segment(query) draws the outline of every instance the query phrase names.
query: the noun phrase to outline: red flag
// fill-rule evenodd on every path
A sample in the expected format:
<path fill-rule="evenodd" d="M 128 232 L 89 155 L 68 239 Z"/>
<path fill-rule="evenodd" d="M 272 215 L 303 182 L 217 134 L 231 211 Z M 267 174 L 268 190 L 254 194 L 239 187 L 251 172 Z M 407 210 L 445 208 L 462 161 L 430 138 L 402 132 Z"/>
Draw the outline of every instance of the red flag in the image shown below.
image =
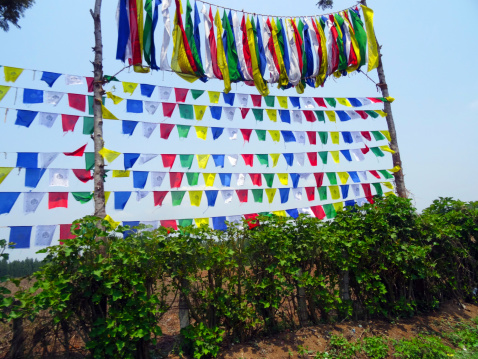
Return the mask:
<path fill-rule="evenodd" d="M 382 103 L 383 101 L 379 99 L 371 97 L 367 97 L 367 99 L 368 99 L 374 103 Z"/>
<path fill-rule="evenodd" d="M 163 201 L 168 192 L 169 191 L 153 191 L 154 201 L 154 206 L 162 206 Z"/>
<path fill-rule="evenodd" d="M 213 71 L 214 75 L 219 79 L 223 79 L 223 77 L 218 65 L 217 60 L 217 48 L 215 36 L 214 31 L 214 20 L 211 7 L 210 6 L 209 17 L 209 18 L 211 26 L 209 30 L 209 37 L 208 39 L 210 47 L 211 55 L 211 59 Z"/>
<path fill-rule="evenodd" d="M 337 41 L 339 35 L 338 34 L 336 27 L 334 23 L 334 16 L 329 14 L 329 18 L 333 25 L 330 29 L 331 35 L 332 33 L 333 40 L 331 45 L 332 49 L 328 49 L 328 51 L 331 51 L 331 58 L 332 68 L 331 73 L 333 73 L 338 69 L 339 63 L 339 51 Z"/>
<path fill-rule="evenodd" d="M 312 206 L 311 209 L 314 214 L 316 217 L 317 218 L 322 220 L 326 216 L 324 211 L 322 207 L 323 206 L 318 205 L 316 206 Z"/>
<path fill-rule="evenodd" d="M 245 119 L 245 118 L 248 113 L 250 109 L 248 108 L 240 108 L 241 114 L 243 119 Z"/>
<path fill-rule="evenodd" d="M 368 183 L 363 183 L 362 186 L 365 196 L 371 205 L 372 204 L 374 203 L 374 202 L 371 190 L 371 185 Z M 370 172 L 372 172 L 371 170 Z"/>
<path fill-rule="evenodd" d="M 243 158 L 245 162 L 246 167 L 247 166 L 251 166 L 252 168 L 253 164 L 253 154 L 241 154 L 241 155 Z"/>
<path fill-rule="evenodd" d="M 94 78 L 92 77 L 85 77 L 86 79 L 87 84 L 88 92 L 93 92 L 94 90 Z"/>
<path fill-rule="evenodd" d="M 170 179 L 170 184 L 171 188 L 179 188 L 181 187 L 181 183 L 183 178 L 184 172 L 171 172 L 169 173 Z"/>
<path fill-rule="evenodd" d="M 73 132 L 77 122 L 79 118 L 79 116 L 70 115 L 62 114 L 62 124 L 63 132 L 67 132 L 69 131 Z"/>
<path fill-rule="evenodd" d="M 370 150 L 366 144 L 365 143 L 365 148 L 362 148 L 361 150 L 363 154 L 365 154 L 369 152 Z"/>
<path fill-rule="evenodd" d="M 176 102 L 180 103 L 178 102 L 184 103 L 186 99 L 189 89 L 179 88 L 175 88 L 174 91 L 175 89 Z"/>
<path fill-rule="evenodd" d="M 371 141 L 371 135 L 369 131 L 361 131 L 361 135 L 369 141 Z"/>
<path fill-rule="evenodd" d="M 253 184 L 253 185 L 258 186 L 262 186 L 262 174 L 258 173 L 250 173 L 251 180 Z"/>
<path fill-rule="evenodd" d="M 324 173 L 314 173 L 314 176 L 316 180 L 316 183 L 317 187 L 321 187 L 323 183 Z"/>
<path fill-rule="evenodd" d="M 173 166 L 176 156 L 176 154 L 161 154 L 162 161 L 165 168 L 170 168 Z"/>
<path fill-rule="evenodd" d="M 174 129 L 175 125 L 173 124 L 169 124 L 161 123 L 160 126 L 160 137 L 163 139 L 168 139 L 172 130 Z"/>
<path fill-rule="evenodd" d="M 253 103 L 253 106 L 257 107 L 261 107 L 261 101 L 262 97 L 261 95 L 257 95 L 251 94 L 251 98 Z"/>
<path fill-rule="evenodd" d="M 273 41 L 273 36 L 270 36 L 268 44 L 269 49 L 273 57 L 273 60 L 276 67 L 278 73 L 280 73 L 280 68 L 278 62 L 277 53 L 276 55 L 275 47 Z M 273 31 L 271 24 L 270 19 L 268 18 L 266 23 L 269 29 L 269 31 L 272 35 Z"/>
<path fill-rule="evenodd" d="M 160 223 L 162 227 L 174 229 L 176 232 L 178 229 L 176 220 L 160 220 Z M 168 232 L 169 234 L 169 231 Z"/>
<path fill-rule="evenodd" d="M 132 63 L 130 59 L 130 65 L 141 65 L 142 63 L 141 50 L 139 37 L 138 24 L 137 20 L 138 12 L 137 5 L 136 1 L 129 1 L 129 12 L 130 38 L 132 49 Z M 141 8 L 139 11 L 143 11 Z"/>
<path fill-rule="evenodd" d="M 170 103 L 164 102 L 162 103 L 163 109 L 163 116 L 168 118 L 172 118 L 171 117 L 176 105 L 176 103 Z"/>
<path fill-rule="evenodd" d="M 315 187 L 305 187 L 306 192 L 308 200 L 309 201 L 314 201 L 315 199 Z"/>
<path fill-rule="evenodd" d="M 290 23 L 292 27 L 294 34 L 295 42 L 297 50 L 298 57 L 299 63 L 299 69 L 302 74 L 303 66 L 303 54 L 302 50 L 303 42 L 296 25 L 295 21 L 291 20 Z"/>
<path fill-rule="evenodd" d="M 241 132 L 245 142 L 249 142 L 252 131 L 252 129 L 240 129 Z"/>
<path fill-rule="evenodd" d="M 175 20 L 177 20 L 177 26 L 179 27 L 183 40 L 183 44 L 186 55 L 187 58 L 193 72 L 195 73 L 199 70 L 198 69 L 193 56 L 187 37 L 183 24 L 182 20 L 181 11 L 181 6 L 179 0 L 175 0 L 176 6 L 176 16 Z"/>
<path fill-rule="evenodd" d="M 359 110 L 355 110 L 356 113 L 360 115 L 362 119 L 366 119 L 368 118 L 368 114 L 364 111 Z"/>
<path fill-rule="evenodd" d="M 93 179 L 93 177 L 91 173 L 91 170 L 81 169 L 72 169 L 73 172 L 78 179 L 84 183 L 86 183 L 91 180 Z"/>
<path fill-rule="evenodd" d="M 59 236 L 60 241 L 60 245 L 63 245 L 63 241 L 61 240 L 74 239 L 76 238 L 76 235 L 72 234 L 71 231 L 72 224 L 60 224 L 60 238 Z M 79 224 L 77 224 L 75 228 L 77 229 L 79 228 Z"/>
<path fill-rule="evenodd" d="M 246 189 L 242 190 L 236 190 L 237 195 L 241 203 L 247 203 L 248 201 L 248 190 Z"/>
<path fill-rule="evenodd" d="M 317 103 L 319 107 L 323 107 L 327 108 L 327 107 L 323 98 L 314 97 L 315 102 Z"/>
<path fill-rule="evenodd" d="M 313 166 L 317 166 L 318 163 L 317 158 L 317 152 L 308 152 L 307 154 L 309 161 L 312 167 Z"/>
<path fill-rule="evenodd" d="M 49 193 L 49 197 L 48 208 L 50 209 L 62 207 L 64 208 L 68 208 L 68 192 L 51 192 Z"/>
<path fill-rule="evenodd" d="M 316 145 L 316 135 L 317 135 L 316 131 L 307 131 L 306 130 L 309 141 L 309 143 L 312 145 Z"/>
<path fill-rule="evenodd" d="M 84 145 L 78 149 L 72 152 L 64 152 L 64 155 L 67 156 L 73 156 L 82 157 L 86 148 L 87 144 Z"/>
<path fill-rule="evenodd" d="M 249 229 L 251 229 L 260 225 L 260 222 L 256 219 L 258 216 L 257 212 L 252 214 L 245 214 L 244 217 L 247 221 L 247 223 L 249 227 Z"/>
<path fill-rule="evenodd" d="M 304 110 L 303 113 L 306 118 L 306 121 L 311 122 L 315 122 L 317 120 L 313 111 L 308 110 Z"/>
<path fill-rule="evenodd" d="M 72 108 L 76 109 L 83 112 L 86 110 L 86 95 L 68 93 L 69 106 Z"/>
<path fill-rule="evenodd" d="M 377 171 L 375 170 L 369 170 L 370 174 L 376 178 L 378 179 L 382 179 L 381 178 Z"/>

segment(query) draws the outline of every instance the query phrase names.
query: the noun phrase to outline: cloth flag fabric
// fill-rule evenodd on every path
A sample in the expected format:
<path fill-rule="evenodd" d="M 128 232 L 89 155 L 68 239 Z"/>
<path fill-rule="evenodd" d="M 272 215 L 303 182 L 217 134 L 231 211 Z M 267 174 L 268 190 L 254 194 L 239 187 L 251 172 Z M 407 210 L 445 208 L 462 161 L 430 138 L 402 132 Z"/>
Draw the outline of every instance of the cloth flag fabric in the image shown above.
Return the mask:
<path fill-rule="evenodd" d="M 38 225 L 36 227 L 35 240 L 34 245 L 37 246 L 50 246 L 57 226 L 55 225 Z"/>

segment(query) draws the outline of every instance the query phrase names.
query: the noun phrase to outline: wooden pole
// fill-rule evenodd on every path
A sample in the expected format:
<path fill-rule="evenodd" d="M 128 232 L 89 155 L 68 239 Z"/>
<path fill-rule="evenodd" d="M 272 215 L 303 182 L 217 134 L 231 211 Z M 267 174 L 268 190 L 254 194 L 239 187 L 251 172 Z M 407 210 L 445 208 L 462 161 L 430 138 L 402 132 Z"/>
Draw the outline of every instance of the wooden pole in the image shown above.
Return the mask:
<path fill-rule="evenodd" d="M 398 145 L 398 141 L 391 107 L 391 103 L 387 102 L 384 105 L 384 112 L 387 113 L 386 119 L 391 139 L 390 144 L 391 149 L 396 152 L 392 156 L 393 162 L 393 166 L 400 166 L 400 171 L 393 173 L 394 177 L 398 196 L 404 198 L 408 198 L 407 191 L 405 185 L 402 162 Z M 388 85 L 387 85 L 383 66 L 381 48 L 377 41 L 378 54 L 379 58 L 379 63 L 377 69 L 379 80 L 379 84 L 376 85 L 381 89 L 382 97 L 389 97 Z M 366 0 L 360 0 L 363 5 L 367 6 Z"/>
<path fill-rule="evenodd" d="M 94 12 L 90 10 L 92 16 L 94 21 L 94 26 L 95 46 L 93 49 L 95 54 L 93 63 L 94 73 L 94 100 L 93 104 L 94 120 L 94 131 L 93 135 L 94 145 L 94 200 L 95 208 L 94 215 L 101 218 L 106 217 L 105 205 L 104 182 L 104 160 L 99 151 L 104 147 L 103 134 L 102 103 L 102 98 L 105 93 L 102 86 L 103 82 L 102 46 L 101 19 L 101 8 L 102 0 L 95 0 L 95 5 Z"/>

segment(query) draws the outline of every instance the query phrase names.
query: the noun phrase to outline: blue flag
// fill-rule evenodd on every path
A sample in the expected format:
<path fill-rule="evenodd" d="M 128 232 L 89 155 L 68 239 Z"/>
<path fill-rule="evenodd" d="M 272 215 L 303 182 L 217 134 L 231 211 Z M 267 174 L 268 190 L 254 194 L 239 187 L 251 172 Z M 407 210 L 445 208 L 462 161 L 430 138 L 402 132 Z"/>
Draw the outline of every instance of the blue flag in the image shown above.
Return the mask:
<path fill-rule="evenodd" d="M 351 118 L 345 111 L 341 111 L 337 110 L 339 111 L 335 111 L 336 113 L 339 117 L 340 121 L 347 121 L 351 120 Z"/>
<path fill-rule="evenodd" d="M 280 195 L 281 201 L 282 204 L 288 202 L 289 198 L 290 188 L 279 188 Z"/>
<path fill-rule="evenodd" d="M 144 84 L 140 84 L 141 94 L 142 95 L 147 97 L 151 97 L 152 94 L 155 88 L 155 86 L 154 85 Z"/>
<path fill-rule="evenodd" d="M 24 88 L 23 97 L 23 103 L 27 104 L 42 103 L 43 103 L 43 90 L 25 89 Z"/>
<path fill-rule="evenodd" d="M 130 135 L 131 136 L 133 134 L 136 127 L 138 123 L 137 121 L 123 120 L 122 121 L 122 134 Z"/>
<path fill-rule="evenodd" d="M 49 87 L 52 87 L 55 82 L 61 74 L 57 73 L 50 72 L 46 72 L 44 71 L 42 75 L 41 80 L 47 83 Z"/>
<path fill-rule="evenodd" d="M 0 214 L 6 214 L 10 212 L 13 206 L 18 198 L 20 194 L 20 192 L 0 192 Z"/>
<path fill-rule="evenodd" d="M 211 115 L 214 119 L 219 120 L 221 119 L 222 109 L 222 107 L 220 106 L 210 106 Z"/>
<path fill-rule="evenodd" d="M 348 131 L 344 131 L 343 130 L 342 135 L 344 142 L 349 144 L 353 143 L 353 138 L 351 134 L 352 133 Z"/>
<path fill-rule="evenodd" d="M 31 124 L 37 115 L 39 113 L 35 111 L 21 110 L 17 110 L 17 115 L 15 123 L 15 125 L 23 126 L 28 128 Z"/>
<path fill-rule="evenodd" d="M 33 168 L 26 168 L 25 181 L 25 187 L 36 188 L 39 182 L 46 170 L 47 169 Z"/>
<path fill-rule="evenodd" d="M 288 143 L 289 142 L 296 142 L 296 139 L 292 131 L 287 131 L 281 130 L 282 135 L 284 140 L 284 142 Z"/>
<path fill-rule="evenodd" d="M 17 154 L 17 158 L 16 167 L 31 168 L 38 168 L 38 153 L 20 152 Z"/>
<path fill-rule="evenodd" d="M 286 212 L 290 217 L 294 218 L 298 218 L 299 214 L 297 209 L 290 209 L 286 210 Z"/>
<path fill-rule="evenodd" d="M 341 188 L 342 198 L 345 199 L 348 197 L 349 187 L 349 185 L 340 185 Z"/>
<path fill-rule="evenodd" d="M 351 178 L 354 183 L 359 183 L 361 182 L 359 177 L 356 171 L 352 171 L 347 173 L 349 174 Z"/>
<path fill-rule="evenodd" d="M 143 113 L 143 101 L 139 100 L 137 100 L 127 99 L 127 102 L 126 111 L 130 113 Z"/>
<path fill-rule="evenodd" d="M 340 151 L 342 154 L 347 160 L 348 161 L 352 161 L 351 155 L 349 150 L 340 150 Z"/>
<path fill-rule="evenodd" d="M 233 106 L 235 97 L 235 93 L 223 93 L 223 98 L 225 103 L 231 106 Z"/>
<path fill-rule="evenodd" d="M 224 128 L 220 127 L 211 127 L 211 129 L 213 136 L 213 140 L 215 140 L 221 136 L 224 130 Z"/>
<path fill-rule="evenodd" d="M 140 154 L 138 153 L 125 153 L 123 154 L 124 160 L 124 166 L 125 170 L 132 168 L 135 163 L 140 156 Z"/>
<path fill-rule="evenodd" d="M 10 228 L 10 233 L 9 242 L 11 242 L 15 243 L 12 247 L 16 249 L 25 248 L 30 248 L 30 240 L 32 228 L 31 226 L 13 226 L 11 227 Z"/>
<path fill-rule="evenodd" d="M 300 174 L 294 173 L 290 173 L 291 178 L 293 186 L 293 188 L 297 188 L 298 186 L 299 181 L 300 177 Z"/>
<path fill-rule="evenodd" d="M 123 226 L 135 227 L 139 225 L 141 223 L 138 221 L 123 221 Z M 123 238 L 125 239 L 127 238 L 134 233 L 137 233 L 137 229 L 131 228 L 133 229 L 128 230 L 123 233 Z"/>
<path fill-rule="evenodd" d="M 207 199 L 208 203 L 208 207 L 214 207 L 215 205 L 218 193 L 218 190 L 206 190 L 205 192 Z"/>
<path fill-rule="evenodd" d="M 279 110 L 279 114 L 282 122 L 289 123 L 289 124 L 291 123 L 290 114 L 289 110 Z"/>
<path fill-rule="evenodd" d="M 283 155 L 285 159 L 288 166 L 292 166 L 293 164 L 294 158 L 294 154 L 292 153 L 283 153 Z"/>
<path fill-rule="evenodd" d="M 219 173 L 220 178 L 222 186 L 226 187 L 230 187 L 231 179 L 232 174 L 230 173 Z"/>
<path fill-rule="evenodd" d="M 225 155 L 223 154 L 215 154 L 217 155 L 212 155 L 213 157 L 214 162 L 216 167 L 219 167 L 224 168 L 224 161 Z"/>
<path fill-rule="evenodd" d="M 224 217 L 214 217 L 212 218 L 213 228 L 216 230 L 226 231 L 227 229 L 226 221 L 226 217 L 222 216 Z"/>
<path fill-rule="evenodd" d="M 115 201 L 114 206 L 115 210 L 124 210 L 125 206 L 129 199 L 131 195 L 131 192 L 129 191 L 125 191 L 123 192 L 114 192 L 115 197 L 114 195 Z"/>
<path fill-rule="evenodd" d="M 296 107 L 300 109 L 301 106 L 300 105 L 299 97 L 291 97 L 293 96 L 289 97 L 289 99 L 293 107 Z"/>
<path fill-rule="evenodd" d="M 139 189 L 144 189 L 144 188 L 146 184 L 149 172 L 145 171 L 133 171 L 133 187 Z"/>

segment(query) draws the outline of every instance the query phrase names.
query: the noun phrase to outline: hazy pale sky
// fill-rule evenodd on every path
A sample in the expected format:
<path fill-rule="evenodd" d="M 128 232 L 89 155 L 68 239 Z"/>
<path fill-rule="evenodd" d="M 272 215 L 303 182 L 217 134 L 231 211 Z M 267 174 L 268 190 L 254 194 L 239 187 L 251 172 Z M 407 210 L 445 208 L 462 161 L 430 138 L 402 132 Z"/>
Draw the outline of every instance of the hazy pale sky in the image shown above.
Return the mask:
<path fill-rule="evenodd" d="M 478 191 L 476 186 L 477 166 L 478 73 L 475 69 L 478 47 L 476 40 L 478 4 L 475 0 L 462 0 L 451 5 L 449 1 L 371 1 L 367 3 L 375 12 L 375 32 L 382 49 L 384 66 L 390 93 L 396 100 L 392 106 L 403 164 L 406 186 L 416 207 L 421 210 L 439 197 L 452 197 L 466 201 L 478 200 Z M 11 28 L 10 32 L 0 32 L 0 65 L 41 70 L 36 73 L 25 71 L 14 86 L 43 89 L 49 89 L 40 79 L 42 70 L 67 74 L 91 76 L 92 70 L 93 22 L 89 13 L 95 1 L 74 1 L 42 0 L 34 5 L 20 22 L 21 29 Z M 122 152 L 163 153 L 275 153 L 312 151 L 309 145 L 259 142 L 253 133 L 250 144 L 244 144 L 241 137 L 236 141 L 230 141 L 225 134 L 217 141 L 197 139 L 193 127 L 187 140 L 178 141 L 176 130 L 170 141 L 160 140 L 158 128 L 149 140 L 144 140 L 139 125 L 132 137 L 121 135 L 121 122 L 105 121 L 105 147 Z M 87 152 L 93 150 L 93 142 L 81 134 L 82 120 L 78 122 L 75 133 L 62 134 L 60 120 L 50 129 L 40 126 L 37 118 L 30 128 L 14 126 L 15 115 L 10 112 L 0 124 L 0 152 L 9 152 L 0 159 L 0 166 L 14 166 L 15 158 L 13 152 L 57 152 L 72 151 L 88 142 Z M 208 208 L 204 197 L 200 208 L 191 207 L 186 194 L 181 207 L 153 207 L 151 195 L 137 203 L 134 192 L 124 211 L 114 211 L 112 197 L 106 210 L 115 220 L 149 220 L 221 216 L 311 206 L 307 199 L 281 205 L 276 198 L 273 205 L 252 203 L 224 205 L 220 194 L 215 208 Z M 82 205 L 70 198 L 69 209 L 48 210 L 46 196 L 35 214 L 24 216 L 21 195 L 11 213 L 0 217 L 0 238 L 8 238 L 9 225 L 32 225 L 65 223 L 92 212 L 93 203 Z M 324 13 L 315 6 L 316 1 L 223 1 L 216 4 L 245 10 L 252 13 L 289 16 L 307 16 Z M 306 90 L 305 96 L 324 97 L 353 97 L 380 96 L 373 83 L 361 74 L 353 74 L 346 78 L 328 81 L 323 88 Z M 379 160 L 369 156 L 365 162 L 342 163 L 313 168 L 289 168 L 282 162 L 275 168 L 261 168 L 256 159 L 253 170 L 240 164 L 235 168 L 227 167 L 220 172 L 297 172 L 342 171 L 391 168 L 391 155 Z M 104 73 L 115 74 L 124 65 L 115 59 L 117 33 L 115 16 L 117 1 L 104 0 L 102 12 L 104 51 Z M 218 81 L 189 84 L 174 74 L 161 72 L 145 75 L 125 72 L 118 76 L 120 80 L 159 85 L 223 91 L 223 83 Z M 202 122 L 181 120 L 178 116 L 167 122 L 192 125 L 272 129 L 270 121 L 257 123 L 249 117 L 242 121 L 237 111 L 234 122 L 216 121 L 206 116 Z M 323 126 L 323 131 L 386 130 L 385 119 L 380 119 Z M 26 106 L 22 104 L 20 91 L 15 106 L 13 95 L 0 102 L 0 107 L 12 107 L 72 114 L 64 98 L 56 109 L 50 105 Z M 12 173 L 0 187 L 0 191 L 29 192 L 23 185 L 23 174 Z M 132 190 L 132 178 L 108 178 L 106 190 Z M 51 168 L 83 168 L 83 158 L 58 159 Z M 65 86 L 61 77 L 51 90 L 58 91 L 86 93 L 86 87 Z M 83 184 L 71 177 L 69 191 L 92 191 L 92 182 Z M 110 109 L 120 118 L 141 121 L 141 117 L 126 113 L 122 104 Z M 278 123 L 273 129 L 311 130 L 318 128 L 304 122 L 299 129 Z M 48 187 L 48 171 L 34 191 L 58 191 L 53 187 Z M 159 157 L 140 170 L 163 171 Z M 233 86 L 232 91 L 239 93 L 257 93 L 254 88 L 239 84 Z M 26 250 L 15 250 L 12 259 L 32 255 L 39 247 Z M 353 5 L 354 1 L 336 0 L 333 12 Z M 297 96 L 294 88 L 283 92 L 274 88 L 272 95 Z M 157 47 L 162 45 L 162 18 L 155 36 Z M 109 168 L 124 169 L 121 156 Z M 194 104 L 209 104 L 205 95 Z M 217 172 L 211 158 L 207 171 Z M 124 97 L 120 86 L 117 82 L 115 94 Z M 313 186 L 313 178 L 300 186 Z M 181 171 L 178 158 L 173 170 Z M 376 70 L 368 74 L 377 82 Z M 141 99 L 138 91 L 130 98 Z M 154 118 L 160 121 L 160 108 Z M 155 90 L 153 101 L 160 100 Z M 153 190 L 148 180 L 146 191 Z M 191 171 L 197 171 L 196 160 Z M 330 146 L 322 150 L 334 150 Z M 5 84 L 1 75 L 0 84 Z"/>

